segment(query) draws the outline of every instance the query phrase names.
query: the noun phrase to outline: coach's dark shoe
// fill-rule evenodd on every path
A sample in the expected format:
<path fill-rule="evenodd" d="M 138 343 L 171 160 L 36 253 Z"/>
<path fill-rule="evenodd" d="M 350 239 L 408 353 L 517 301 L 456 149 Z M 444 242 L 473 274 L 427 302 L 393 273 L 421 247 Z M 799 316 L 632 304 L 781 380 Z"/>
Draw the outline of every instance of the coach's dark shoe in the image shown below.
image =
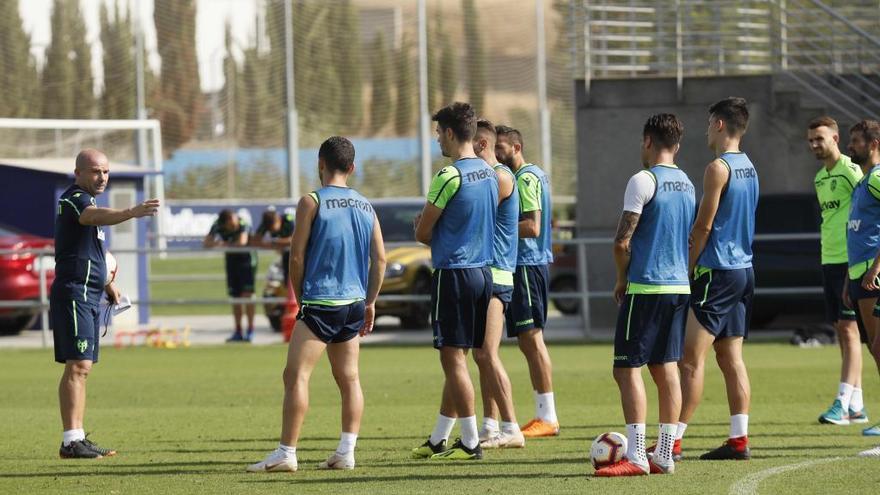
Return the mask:
<path fill-rule="evenodd" d="M 102 448 L 95 443 L 88 439 L 88 434 L 86 434 L 86 438 L 82 440 L 84 444 L 96 452 L 101 456 L 106 457 L 117 455 L 117 451 L 113 449 Z"/>
<path fill-rule="evenodd" d="M 730 439 L 717 448 L 700 456 L 700 460 L 750 460 L 750 450 L 746 441 L 739 441 L 739 439 Z M 737 446 L 737 443 L 742 444 Z M 746 437 L 740 437 L 744 439 Z"/>
<path fill-rule="evenodd" d="M 81 440 L 77 441 L 74 441 L 67 445 L 68 446 L 61 445 L 59 452 L 60 457 L 64 459 L 93 459 L 102 458 L 103 456 L 100 452 L 93 449 L 90 445 L 85 443 L 85 440 Z"/>
<path fill-rule="evenodd" d="M 429 437 L 427 441 L 420 446 L 412 450 L 412 458 L 429 458 L 435 454 L 442 452 L 447 450 L 447 444 L 446 440 L 443 440 L 436 445 L 431 443 Z"/>

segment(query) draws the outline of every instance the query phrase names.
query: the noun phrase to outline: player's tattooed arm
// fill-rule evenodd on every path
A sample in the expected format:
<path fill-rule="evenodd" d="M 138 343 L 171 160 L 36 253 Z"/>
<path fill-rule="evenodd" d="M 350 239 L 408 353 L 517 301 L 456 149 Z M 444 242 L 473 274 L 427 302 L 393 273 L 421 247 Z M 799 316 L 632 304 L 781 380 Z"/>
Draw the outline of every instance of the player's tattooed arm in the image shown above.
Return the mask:
<path fill-rule="evenodd" d="M 615 238 L 613 251 L 616 268 L 617 276 L 614 292 L 614 298 L 620 305 L 625 294 L 627 283 L 627 272 L 630 261 L 631 252 L 630 241 L 639 222 L 640 214 L 629 211 L 624 211 L 620 218 Z"/>

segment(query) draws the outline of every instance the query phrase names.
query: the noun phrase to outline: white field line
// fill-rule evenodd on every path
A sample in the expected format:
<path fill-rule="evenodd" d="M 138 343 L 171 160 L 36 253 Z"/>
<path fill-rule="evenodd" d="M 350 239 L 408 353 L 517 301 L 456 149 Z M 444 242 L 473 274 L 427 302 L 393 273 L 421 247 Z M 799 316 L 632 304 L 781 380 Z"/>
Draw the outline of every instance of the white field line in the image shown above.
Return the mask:
<path fill-rule="evenodd" d="M 729 491 L 729 495 L 752 495 L 758 493 L 758 486 L 761 481 L 778 474 L 807 467 L 813 465 L 837 461 L 843 459 L 840 457 L 834 457 L 807 461 L 786 465 L 778 466 L 747 475 L 732 485 Z"/>

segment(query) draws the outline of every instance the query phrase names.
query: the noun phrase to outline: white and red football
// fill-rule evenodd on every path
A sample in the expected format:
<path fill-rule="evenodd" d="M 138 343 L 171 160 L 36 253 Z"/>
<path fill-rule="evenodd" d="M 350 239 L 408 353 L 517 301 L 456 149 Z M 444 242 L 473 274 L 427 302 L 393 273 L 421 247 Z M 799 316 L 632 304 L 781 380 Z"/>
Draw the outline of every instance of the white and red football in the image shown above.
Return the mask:
<path fill-rule="evenodd" d="M 625 436 L 617 432 L 608 432 L 600 435 L 594 440 L 591 446 L 590 454 L 592 465 L 596 469 L 611 465 L 622 460 L 626 452 L 627 446 L 627 440 Z"/>
<path fill-rule="evenodd" d="M 105 251 L 105 262 L 106 268 L 105 287 L 111 283 L 115 280 L 117 274 L 118 268 L 118 263 L 114 255 L 109 251 Z"/>

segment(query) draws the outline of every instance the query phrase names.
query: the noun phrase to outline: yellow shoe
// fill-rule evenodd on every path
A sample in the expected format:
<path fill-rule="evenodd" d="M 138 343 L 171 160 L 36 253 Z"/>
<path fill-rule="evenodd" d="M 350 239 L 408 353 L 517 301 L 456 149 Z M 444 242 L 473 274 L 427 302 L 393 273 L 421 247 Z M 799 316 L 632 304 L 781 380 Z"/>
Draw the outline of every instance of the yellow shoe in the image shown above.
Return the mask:
<path fill-rule="evenodd" d="M 550 423 L 536 417 L 521 428 L 523 436 L 529 438 L 555 436 L 559 435 L 559 423 Z"/>

